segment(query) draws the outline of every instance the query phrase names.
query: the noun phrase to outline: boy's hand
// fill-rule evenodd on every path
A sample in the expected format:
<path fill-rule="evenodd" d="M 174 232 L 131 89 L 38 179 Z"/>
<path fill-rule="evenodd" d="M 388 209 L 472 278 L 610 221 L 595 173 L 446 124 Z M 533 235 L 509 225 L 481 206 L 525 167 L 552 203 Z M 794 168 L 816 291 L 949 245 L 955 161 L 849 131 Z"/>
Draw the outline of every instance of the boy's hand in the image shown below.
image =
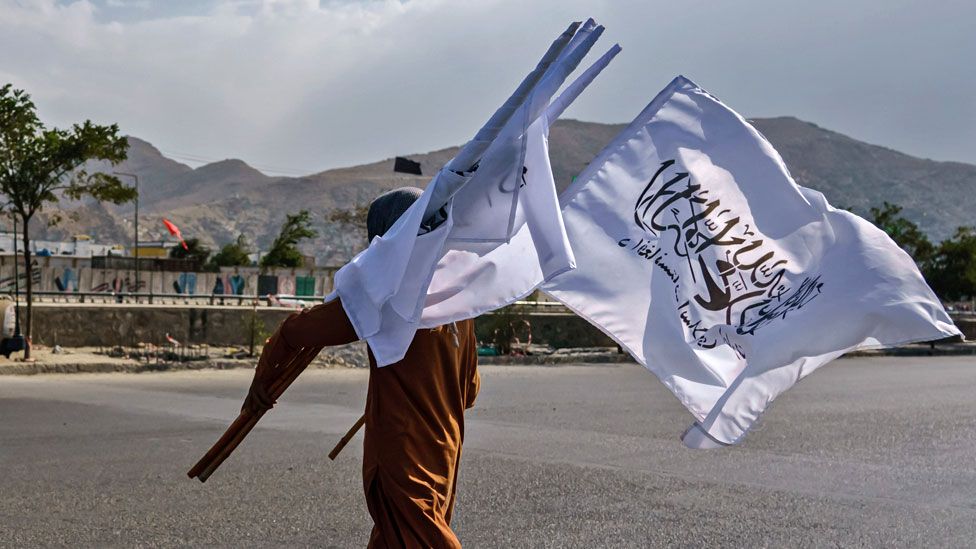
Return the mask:
<path fill-rule="evenodd" d="M 275 402 L 269 393 L 270 386 L 275 377 L 276 370 L 296 351 L 290 347 L 278 331 L 266 341 L 259 359 L 250 388 L 241 409 L 254 413 L 264 412 L 274 406 Z"/>

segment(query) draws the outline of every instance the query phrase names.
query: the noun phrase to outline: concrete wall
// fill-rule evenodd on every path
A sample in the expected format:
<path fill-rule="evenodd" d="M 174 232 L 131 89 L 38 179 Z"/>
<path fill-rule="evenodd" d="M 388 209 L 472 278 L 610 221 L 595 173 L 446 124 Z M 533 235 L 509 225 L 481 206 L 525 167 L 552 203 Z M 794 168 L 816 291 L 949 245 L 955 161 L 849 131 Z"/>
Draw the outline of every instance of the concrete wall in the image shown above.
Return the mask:
<path fill-rule="evenodd" d="M 252 310 L 246 308 L 157 306 L 153 307 L 122 305 L 36 304 L 34 308 L 34 341 L 45 345 L 82 346 L 109 346 L 120 345 L 131 346 L 141 343 L 165 344 L 167 333 L 182 343 L 190 344 L 199 343 L 228 346 L 243 346 L 249 344 L 251 337 Z M 256 338 L 259 343 L 272 332 L 293 309 L 259 307 L 252 312 L 257 322 Z"/>
<path fill-rule="evenodd" d="M 531 331 L 532 343 L 547 344 L 556 348 L 607 347 L 616 346 L 615 342 L 584 319 L 571 313 L 533 313 L 517 314 L 501 313 L 483 315 L 476 320 L 476 334 L 480 342 L 490 344 L 497 338 L 504 339 L 508 333 L 516 335 L 521 343 L 526 343 L 528 335 Z M 528 321 L 528 326 L 522 321 Z"/>
<path fill-rule="evenodd" d="M 952 315 L 954 323 L 969 341 L 976 340 L 976 319 L 971 316 L 961 317 L 963 316 Z"/>
<path fill-rule="evenodd" d="M 141 342 L 163 344 L 167 333 L 181 342 L 217 345 L 246 345 L 250 342 L 252 310 L 248 308 L 209 306 L 142 306 L 127 304 L 65 304 L 44 303 L 35 305 L 34 341 L 45 345 L 90 346 L 134 345 Z M 496 333 L 514 332 L 524 344 L 531 329 L 533 343 L 548 344 L 558 348 L 616 346 L 612 340 L 580 317 L 566 313 L 504 313 L 479 316 L 476 322 L 476 331 L 479 341 L 489 344 L 494 341 Z M 258 307 L 254 311 L 258 326 L 259 340 L 272 332 L 293 309 L 266 307 Z M 954 320 L 969 340 L 976 340 L 976 318 L 959 316 Z M 528 320 L 530 328 L 525 327 L 523 320 Z"/>
<path fill-rule="evenodd" d="M 34 306 L 34 341 L 43 345 L 92 346 L 134 345 L 140 343 L 164 344 L 167 333 L 181 342 L 231 346 L 248 344 L 251 336 L 252 309 L 214 306 L 141 306 L 129 304 L 64 304 L 42 303 Z M 527 331 L 519 321 L 524 318 L 531 322 L 532 342 L 549 344 L 558 347 L 581 347 L 614 346 L 612 340 L 573 314 L 541 314 L 537 315 L 485 315 L 476 320 L 476 332 L 480 341 L 491 344 L 496 330 L 515 320 L 520 339 L 525 343 Z M 274 330 L 293 309 L 266 307 L 258 307 L 255 311 L 261 340 Z"/>

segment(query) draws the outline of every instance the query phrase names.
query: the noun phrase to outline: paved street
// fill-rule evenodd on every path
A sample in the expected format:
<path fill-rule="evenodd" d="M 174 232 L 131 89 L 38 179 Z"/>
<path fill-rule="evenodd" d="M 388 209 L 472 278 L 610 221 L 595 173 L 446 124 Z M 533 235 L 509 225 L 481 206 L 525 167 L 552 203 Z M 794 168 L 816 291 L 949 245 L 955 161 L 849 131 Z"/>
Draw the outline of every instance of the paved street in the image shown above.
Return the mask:
<path fill-rule="evenodd" d="M 455 527 L 466 547 L 802 546 L 972 547 L 976 534 L 976 360 L 971 356 L 936 358 L 865 358 L 840 360 L 818 372 L 779 399 L 741 447 L 708 452 L 685 450 L 677 438 L 691 418 L 652 375 L 636 365 L 537 367 L 482 367 L 483 390 L 468 418 Z M 0 546 L 251 546 L 296 545 L 363 547 L 369 527 L 360 485 L 360 435 L 334 463 L 325 454 L 361 413 L 367 372 L 359 370 L 310 370 L 206 485 L 187 479 L 185 472 L 216 439 L 236 413 L 251 374 L 243 371 L 0 377 Z"/>

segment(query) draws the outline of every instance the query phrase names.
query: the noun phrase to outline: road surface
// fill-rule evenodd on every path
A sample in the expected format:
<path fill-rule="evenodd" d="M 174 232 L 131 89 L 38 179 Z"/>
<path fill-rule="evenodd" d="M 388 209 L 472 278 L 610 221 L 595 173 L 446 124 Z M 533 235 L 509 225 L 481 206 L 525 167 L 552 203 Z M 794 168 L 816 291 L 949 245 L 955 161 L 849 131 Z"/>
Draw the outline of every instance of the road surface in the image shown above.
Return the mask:
<path fill-rule="evenodd" d="M 781 397 L 740 447 L 707 452 L 685 450 L 677 439 L 691 418 L 651 374 L 634 364 L 545 367 L 482 367 L 482 392 L 468 417 L 454 529 L 466 547 L 842 546 L 971 547 L 976 541 L 976 359 L 971 357 L 842 359 L 821 370 Z M 144 374 L 94 374 L 0 377 L 0 546 L 364 546 L 370 524 L 360 490 L 361 435 L 332 463 L 325 454 L 361 413 L 368 372 L 357 370 L 308 371 L 238 450 L 205 485 L 184 476 L 235 415 L 251 374 L 243 370 Z"/>

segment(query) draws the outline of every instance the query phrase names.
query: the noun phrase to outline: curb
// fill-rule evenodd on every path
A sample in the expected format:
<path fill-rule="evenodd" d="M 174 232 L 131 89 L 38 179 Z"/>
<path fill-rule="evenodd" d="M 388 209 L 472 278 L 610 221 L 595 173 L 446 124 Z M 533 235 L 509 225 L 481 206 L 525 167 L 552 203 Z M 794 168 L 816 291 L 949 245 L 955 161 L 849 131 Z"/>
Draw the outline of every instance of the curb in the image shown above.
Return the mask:
<path fill-rule="evenodd" d="M 254 369 L 255 359 L 213 359 L 200 361 L 147 363 L 127 361 L 74 363 L 47 363 L 43 362 L 25 363 L 12 362 L 0 365 L 0 376 L 11 375 L 67 374 L 86 373 L 140 373 L 172 371 Z M 630 355 L 613 352 L 577 354 L 561 353 L 553 355 L 505 356 L 479 356 L 479 365 L 542 366 L 556 366 L 570 364 L 637 364 Z M 878 357 L 913 357 L 966 356 L 976 355 L 976 344 L 951 344 L 931 346 L 926 343 L 885 349 L 856 351 L 844 355 L 839 358 Z M 341 364 L 313 363 L 312 368 L 360 368 Z"/>
<path fill-rule="evenodd" d="M 80 373 L 138 373 L 172 371 L 201 370 L 219 370 L 243 368 L 253 368 L 253 361 L 226 359 L 188 362 L 144 363 L 132 361 L 121 362 L 51 363 L 40 362 L 28 363 L 13 363 L 0 365 L 0 376 L 7 375 L 71 374 Z"/>
<path fill-rule="evenodd" d="M 845 354 L 840 358 L 853 357 L 877 357 L 884 356 L 907 357 L 934 356 L 955 356 L 976 355 L 976 344 L 963 343 L 955 344 L 932 345 L 928 344 L 916 344 L 884 349 L 868 350 L 856 351 Z"/>
<path fill-rule="evenodd" d="M 566 364 L 610 364 L 629 363 L 636 364 L 636 361 L 628 354 L 612 353 L 598 353 L 578 355 L 565 354 L 553 355 L 502 356 L 479 356 L 478 365 L 507 365 L 530 366 L 554 366 Z"/>

